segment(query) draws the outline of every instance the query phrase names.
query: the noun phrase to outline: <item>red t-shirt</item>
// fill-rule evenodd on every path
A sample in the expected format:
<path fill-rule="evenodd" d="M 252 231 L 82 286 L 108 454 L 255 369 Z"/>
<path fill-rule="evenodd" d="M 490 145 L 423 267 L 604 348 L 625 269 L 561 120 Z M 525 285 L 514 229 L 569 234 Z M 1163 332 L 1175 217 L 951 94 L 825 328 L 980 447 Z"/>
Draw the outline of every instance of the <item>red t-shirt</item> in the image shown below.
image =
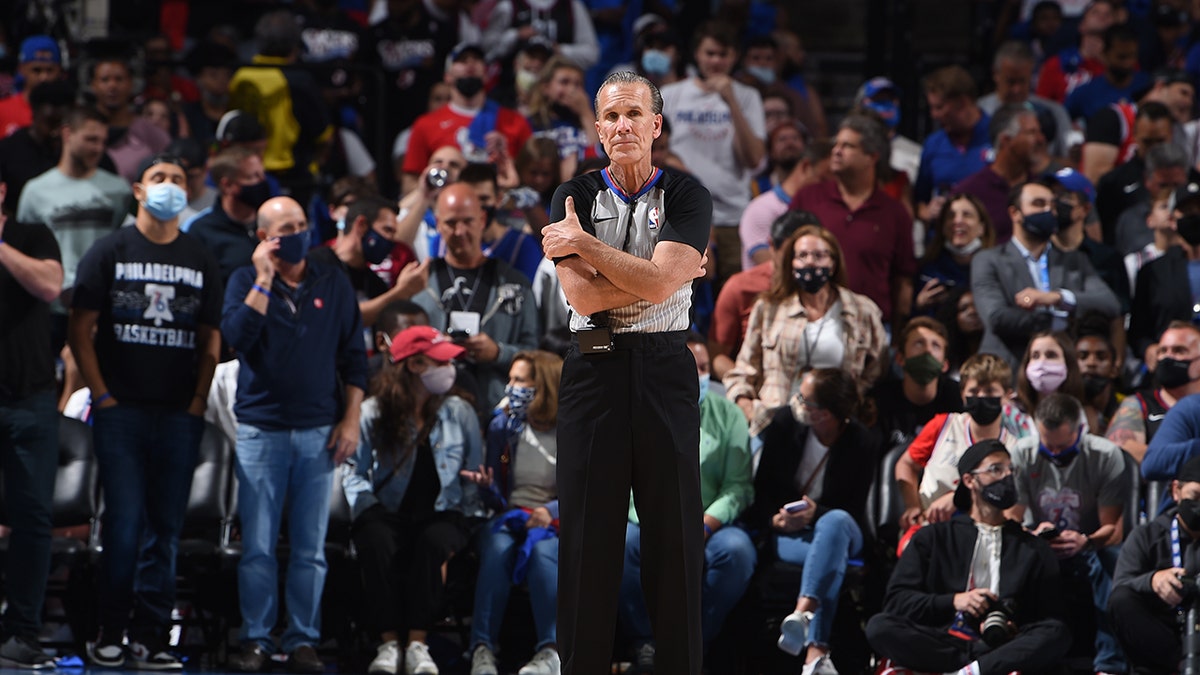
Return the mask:
<path fill-rule="evenodd" d="M 718 296 L 711 319 L 710 336 L 714 341 L 729 349 L 728 356 L 736 358 L 746 332 L 749 315 L 758 296 L 769 288 L 775 266 L 771 260 L 730 276 L 723 286 Z"/>
<path fill-rule="evenodd" d="M 1104 66 L 1101 62 L 1091 59 L 1082 59 L 1075 72 L 1068 74 L 1064 73 L 1062 68 L 1061 57 L 1057 55 L 1046 60 L 1039 73 L 1036 91 L 1037 95 L 1063 104 L 1068 96 L 1076 87 L 1089 81 L 1094 77 L 1104 73 Z"/>
<path fill-rule="evenodd" d="M 475 116 L 462 114 L 451 105 L 446 105 L 437 110 L 421 116 L 414 123 L 403 167 L 404 173 L 419 173 L 425 169 L 431 156 L 438 148 L 449 145 L 460 147 L 468 161 L 488 162 L 483 148 L 476 148 L 468 139 L 468 128 Z M 516 111 L 505 107 L 498 107 L 495 130 L 499 132 L 507 139 L 508 155 L 514 158 L 533 133 L 526 119 Z"/>
<path fill-rule="evenodd" d="M 7 137 L 19 129 L 28 126 L 32 123 L 31 107 L 21 94 L 16 94 L 0 100 L 0 137 Z"/>

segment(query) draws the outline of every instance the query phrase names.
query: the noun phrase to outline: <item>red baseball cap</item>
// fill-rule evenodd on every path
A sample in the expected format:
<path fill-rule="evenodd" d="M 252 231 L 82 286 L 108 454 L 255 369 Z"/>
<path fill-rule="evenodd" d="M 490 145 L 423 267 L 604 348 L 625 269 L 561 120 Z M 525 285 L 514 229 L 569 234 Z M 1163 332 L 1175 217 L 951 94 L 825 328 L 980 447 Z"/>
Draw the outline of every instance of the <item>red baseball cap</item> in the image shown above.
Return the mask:
<path fill-rule="evenodd" d="M 439 331 L 429 326 L 412 326 L 402 331 L 392 338 L 390 352 L 393 362 L 398 362 L 417 354 L 424 354 L 437 361 L 451 361 L 465 353 L 465 348 L 456 344 L 448 337 Z"/>

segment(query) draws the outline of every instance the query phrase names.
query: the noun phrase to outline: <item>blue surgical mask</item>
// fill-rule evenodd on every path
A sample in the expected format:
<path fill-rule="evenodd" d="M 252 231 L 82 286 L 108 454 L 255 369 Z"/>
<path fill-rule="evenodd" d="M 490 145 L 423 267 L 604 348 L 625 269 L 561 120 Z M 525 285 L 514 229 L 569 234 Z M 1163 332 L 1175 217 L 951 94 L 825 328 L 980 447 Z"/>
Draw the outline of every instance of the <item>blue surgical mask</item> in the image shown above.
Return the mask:
<path fill-rule="evenodd" d="M 187 193 L 183 188 L 173 183 L 163 183 L 145 186 L 145 198 L 142 205 L 151 216 L 161 221 L 170 221 L 177 217 L 187 206 Z"/>
<path fill-rule="evenodd" d="M 670 71 L 671 65 L 671 59 L 670 54 L 662 50 L 648 49 L 642 53 L 641 64 L 643 69 L 648 75 L 661 76 L 665 75 Z"/>
<path fill-rule="evenodd" d="M 279 247 L 275 252 L 276 257 L 285 262 L 292 264 L 298 264 L 303 260 L 308 247 L 309 239 L 309 232 L 306 230 L 294 234 L 278 237 Z"/>
<path fill-rule="evenodd" d="M 364 258 L 368 264 L 377 265 L 385 261 L 393 248 L 392 242 L 381 235 L 373 229 L 369 229 L 362 239 L 362 248 Z"/>
<path fill-rule="evenodd" d="M 1073 444 L 1056 455 L 1052 454 L 1044 444 L 1039 442 L 1039 452 L 1057 467 L 1063 468 L 1069 465 L 1080 452 L 1079 447 L 1082 434 L 1082 429 Z"/>
<path fill-rule="evenodd" d="M 900 121 L 900 110 L 898 105 L 895 101 L 883 102 L 866 101 L 865 107 L 876 112 L 890 129 L 895 129 Z"/>
<path fill-rule="evenodd" d="M 710 374 L 699 375 L 699 400 L 702 401 L 709 390 L 711 378 Z"/>
<path fill-rule="evenodd" d="M 774 83 L 776 76 L 775 71 L 771 68 L 760 66 L 747 66 L 746 71 L 758 81 L 765 85 L 770 85 Z"/>

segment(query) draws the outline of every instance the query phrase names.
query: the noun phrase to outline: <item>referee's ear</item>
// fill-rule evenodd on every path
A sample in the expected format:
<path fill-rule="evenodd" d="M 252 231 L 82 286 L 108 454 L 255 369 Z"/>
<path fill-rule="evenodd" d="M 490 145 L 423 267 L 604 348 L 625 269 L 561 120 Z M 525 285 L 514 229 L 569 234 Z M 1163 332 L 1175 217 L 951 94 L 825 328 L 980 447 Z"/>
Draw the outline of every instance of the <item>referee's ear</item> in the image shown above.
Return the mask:
<path fill-rule="evenodd" d="M 663 122 L 663 118 L 662 114 L 656 114 L 654 119 L 653 138 L 656 139 L 660 137 L 662 130 Z"/>

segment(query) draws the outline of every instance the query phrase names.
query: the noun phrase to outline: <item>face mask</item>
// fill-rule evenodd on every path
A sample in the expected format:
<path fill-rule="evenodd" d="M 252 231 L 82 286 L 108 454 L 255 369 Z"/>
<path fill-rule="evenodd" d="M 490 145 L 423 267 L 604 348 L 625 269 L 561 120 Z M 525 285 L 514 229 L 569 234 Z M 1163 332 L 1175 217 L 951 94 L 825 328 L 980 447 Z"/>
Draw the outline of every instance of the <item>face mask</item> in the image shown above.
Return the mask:
<path fill-rule="evenodd" d="M 505 395 L 508 400 L 508 417 L 513 418 L 524 419 L 536 392 L 536 388 L 524 386 L 506 385 L 505 390 Z"/>
<path fill-rule="evenodd" d="M 1051 463 L 1060 468 L 1064 468 L 1068 466 L 1079 453 L 1079 439 L 1078 436 L 1076 440 L 1072 445 L 1056 455 L 1052 454 L 1044 444 L 1039 442 L 1039 452 L 1048 459 Z"/>
<path fill-rule="evenodd" d="M 426 369 L 420 376 L 422 383 L 429 393 L 436 396 L 442 395 L 448 392 L 452 387 L 456 378 L 456 371 L 453 363 L 449 363 Z"/>
<path fill-rule="evenodd" d="M 1026 369 L 1026 375 L 1032 387 L 1040 394 L 1047 394 L 1055 392 L 1067 378 L 1067 367 L 1065 363 L 1060 361 L 1051 361 L 1043 359 L 1029 362 Z"/>
<path fill-rule="evenodd" d="M 822 267 L 804 267 L 799 269 L 793 268 L 793 276 L 798 286 L 804 291 L 811 294 L 819 291 L 827 284 L 831 276 L 831 272 L 830 268 Z"/>
<path fill-rule="evenodd" d="M 1134 74 L 1132 69 L 1116 67 L 1110 67 L 1108 71 L 1112 78 L 1118 80 L 1125 80 Z"/>
<path fill-rule="evenodd" d="M 177 217 L 187 206 L 187 195 L 185 190 L 181 187 L 172 183 L 160 183 L 154 185 L 144 186 L 146 195 L 142 205 L 150 215 L 160 221 L 169 221 Z"/>
<path fill-rule="evenodd" d="M 497 212 L 497 207 L 495 206 L 484 207 L 485 223 L 490 224 L 495 221 Z"/>
<path fill-rule="evenodd" d="M 482 78 L 472 76 L 457 78 L 454 83 L 457 91 L 466 98 L 472 98 L 483 89 L 484 83 Z"/>
<path fill-rule="evenodd" d="M 1017 500 L 1017 492 L 1014 475 L 1010 474 L 1002 479 L 982 487 L 980 491 L 981 495 L 986 502 L 997 509 L 1005 510 L 1013 506 Z"/>
<path fill-rule="evenodd" d="M 515 74 L 515 84 L 519 92 L 525 93 L 533 89 L 536 85 L 539 77 L 538 73 L 531 72 L 524 70 L 517 70 Z"/>
<path fill-rule="evenodd" d="M 641 60 L 642 69 L 649 75 L 660 76 L 666 75 L 669 71 L 671 66 L 671 59 L 669 53 L 661 50 L 648 49 L 643 52 Z"/>
<path fill-rule="evenodd" d="M 297 264 L 302 261 L 307 250 L 309 241 L 309 231 L 303 231 L 294 234 L 278 237 L 279 247 L 275 252 L 274 255 L 281 260 L 290 264 Z"/>
<path fill-rule="evenodd" d="M 1167 357 L 1159 359 L 1155 371 L 1155 376 L 1160 386 L 1167 389 L 1177 388 L 1192 382 L 1189 371 L 1194 360 L 1185 361 Z"/>
<path fill-rule="evenodd" d="M 905 359 L 903 370 L 917 385 L 924 386 L 936 380 L 943 370 L 943 363 L 930 353 L 924 353 L 917 356 Z"/>
<path fill-rule="evenodd" d="M 711 378 L 710 374 L 699 375 L 699 400 L 702 401 L 709 389 Z"/>
<path fill-rule="evenodd" d="M 236 198 L 245 205 L 256 210 L 266 201 L 271 197 L 269 183 L 265 179 L 258 183 L 246 185 L 241 185 Z"/>
<path fill-rule="evenodd" d="M 367 263 L 371 265 L 377 265 L 385 261 L 393 248 L 393 243 L 374 230 L 370 228 L 362 238 L 362 249 L 364 258 Z"/>
<path fill-rule="evenodd" d="M 978 425 L 985 426 L 992 424 L 1000 415 L 1002 411 L 1002 402 L 999 396 L 970 396 L 965 398 L 965 410 Z"/>
<path fill-rule="evenodd" d="M 1189 530 L 1194 533 L 1200 533 L 1200 500 L 1188 499 L 1184 499 L 1179 502 L 1177 512 L 1181 522 Z"/>
<path fill-rule="evenodd" d="M 1100 395 L 1104 388 L 1110 383 L 1110 379 L 1101 376 L 1091 375 L 1083 375 L 1084 394 L 1085 399 L 1090 400 Z"/>
<path fill-rule="evenodd" d="M 1191 214 L 1180 217 L 1176 222 L 1176 228 L 1178 233 L 1189 245 L 1194 246 L 1200 245 L 1200 214 Z"/>
<path fill-rule="evenodd" d="M 1040 241 L 1046 241 L 1059 230 L 1059 219 L 1056 213 L 1052 210 L 1029 214 L 1023 214 L 1023 229 L 1031 237 Z"/>
<path fill-rule="evenodd" d="M 770 85 L 774 83 L 776 74 L 773 69 L 761 66 L 747 66 L 745 71 L 761 83 L 765 85 Z"/>
<path fill-rule="evenodd" d="M 900 110 L 898 104 L 894 102 L 882 102 L 878 103 L 869 101 L 865 103 L 865 107 L 877 113 L 882 119 L 889 129 L 895 129 L 900 120 Z"/>
<path fill-rule="evenodd" d="M 981 238 L 976 238 L 964 246 L 956 246 L 948 242 L 944 243 L 944 248 L 953 255 L 958 256 L 969 256 L 981 249 L 983 245 Z"/>

